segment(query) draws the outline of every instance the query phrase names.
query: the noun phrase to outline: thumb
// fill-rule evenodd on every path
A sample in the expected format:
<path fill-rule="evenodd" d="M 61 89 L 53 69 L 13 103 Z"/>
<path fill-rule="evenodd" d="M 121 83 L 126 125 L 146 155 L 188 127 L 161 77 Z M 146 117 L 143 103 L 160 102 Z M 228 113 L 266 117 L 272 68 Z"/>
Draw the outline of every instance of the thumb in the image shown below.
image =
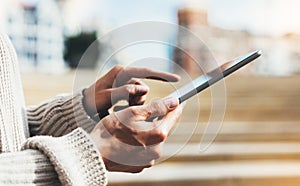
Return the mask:
<path fill-rule="evenodd" d="M 151 101 L 149 104 L 141 106 L 136 106 L 133 113 L 138 121 L 142 121 L 146 120 L 150 118 L 154 118 L 159 116 L 163 116 L 177 108 L 179 104 L 179 102 L 178 98 L 172 97 L 167 97 L 169 98 L 165 98 L 157 100 Z"/>
<path fill-rule="evenodd" d="M 150 103 L 146 105 L 136 106 L 131 106 L 123 110 L 116 112 L 114 112 L 114 115 L 119 122 L 126 126 L 131 127 L 135 124 L 141 121 L 146 121 L 151 118 L 155 118 L 159 116 L 164 116 L 171 112 L 177 108 L 179 104 L 179 102 L 178 98 L 172 97 L 168 97 L 170 98 L 165 98 L 157 100 L 151 101 Z M 137 126 L 133 127 L 136 128 Z M 142 127 L 144 126 L 139 126 Z"/>

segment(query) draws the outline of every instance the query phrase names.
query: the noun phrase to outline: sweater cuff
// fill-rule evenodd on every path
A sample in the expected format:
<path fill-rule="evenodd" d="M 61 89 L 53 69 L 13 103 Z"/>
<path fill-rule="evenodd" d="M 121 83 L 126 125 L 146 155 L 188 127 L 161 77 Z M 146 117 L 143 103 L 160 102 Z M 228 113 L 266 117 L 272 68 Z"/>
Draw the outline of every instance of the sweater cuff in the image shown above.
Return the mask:
<path fill-rule="evenodd" d="M 83 100 L 83 90 L 76 92 L 73 97 L 73 105 L 74 117 L 76 121 L 78 127 L 80 127 L 84 129 L 86 131 L 90 133 L 97 123 L 97 122 L 90 117 L 86 111 L 84 107 Z"/>
<path fill-rule="evenodd" d="M 78 185 L 91 186 L 106 185 L 107 181 L 105 165 L 101 157 L 101 156 L 92 140 L 86 132 L 80 128 L 78 128 L 67 135 L 57 138 L 49 136 L 39 136 L 33 137 L 28 139 L 23 146 L 23 149 L 34 149 L 39 150 L 47 156 L 54 167 L 58 175 L 59 179 L 63 185 Z"/>

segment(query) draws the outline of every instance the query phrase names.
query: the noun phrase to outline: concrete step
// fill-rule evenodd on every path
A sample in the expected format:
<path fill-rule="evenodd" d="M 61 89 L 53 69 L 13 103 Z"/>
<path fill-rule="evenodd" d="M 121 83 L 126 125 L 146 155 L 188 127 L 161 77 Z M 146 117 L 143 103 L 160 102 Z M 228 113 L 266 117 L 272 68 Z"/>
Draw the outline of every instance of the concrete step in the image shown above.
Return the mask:
<path fill-rule="evenodd" d="M 215 138 L 215 142 L 278 142 L 276 141 L 285 142 L 300 142 L 300 122 L 223 122 L 220 129 Z M 207 125 L 206 123 L 195 123 L 183 122 L 178 125 L 170 135 L 168 139 L 168 142 L 180 143 L 188 141 L 196 143 L 200 142 L 204 132 Z"/>
<path fill-rule="evenodd" d="M 256 142 L 245 142 L 241 143 L 225 142 L 217 142 L 211 144 L 205 151 L 201 151 L 198 143 L 179 144 L 173 143 L 167 143 L 164 145 L 163 152 L 164 155 L 161 159 L 161 161 L 176 162 L 195 162 L 216 161 L 249 160 L 300 160 L 300 143 L 272 142 L 266 142 L 262 143 Z"/>
<path fill-rule="evenodd" d="M 178 163 L 174 164 L 170 163 L 165 163 L 157 165 L 138 174 L 114 173 L 109 173 L 109 186 L 155 186 L 159 185 L 168 186 L 201 186 L 199 185 L 208 186 L 251 186 L 255 185 L 272 186 L 300 186 L 300 161 L 241 161 L 237 162 L 233 161 L 234 162 L 224 162 Z"/>

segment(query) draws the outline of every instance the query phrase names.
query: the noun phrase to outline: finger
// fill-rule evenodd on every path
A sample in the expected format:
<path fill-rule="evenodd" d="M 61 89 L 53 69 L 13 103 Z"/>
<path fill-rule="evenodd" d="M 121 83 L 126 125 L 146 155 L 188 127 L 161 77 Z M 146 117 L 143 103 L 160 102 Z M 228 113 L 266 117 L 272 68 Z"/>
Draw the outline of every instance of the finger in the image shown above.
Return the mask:
<path fill-rule="evenodd" d="M 138 107 L 136 112 L 139 113 L 139 117 L 137 117 L 138 122 L 139 121 L 143 121 L 148 119 L 151 118 L 165 115 L 169 112 L 175 109 L 179 104 L 179 102 L 177 98 L 173 97 L 168 97 L 170 98 L 166 98 L 158 100 L 153 101 L 148 104 L 147 105 Z"/>
<path fill-rule="evenodd" d="M 175 109 L 179 104 L 179 102 L 177 98 L 173 97 L 168 97 L 170 98 L 166 98 L 158 100 L 153 101 L 146 105 L 128 107 L 127 109 L 116 112 L 114 114 L 118 121 L 123 124 L 130 128 L 136 128 L 139 132 L 139 129 L 140 129 L 144 130 L 145 128 L 150 129 L 152 129 L 152 122 L 144 122 L 150 124 L 149 126 L 147 125 L 140 125 L 141 128 L 139 128 L 134 124 L 141 122 L 143 122 L 150 118 L 159 116 L 163 116 Z"/>
<path fill-rule="evenodd" d="M 143 122 L 143 125 L 146 126 L 151 127 L 151 129 L 147 130 L 140 131 L 136 137 L 136 139 L 139 143 L 144 144 L 147 146 L 157 145 L 160 144 L 166 140 L 168 136 L 170 131 L 175 125 L 178 121 L 182 112 L 182 107 L 180 106 L 174 110 L 168 113 L 163 119 L 158 122 Z"/>
<path fill-rule="evenodd" d="M 149 91 L 149 87 L 146 85 L 131 84 L 127 84 L 117 88 L 116 87 L 115 92 L 119 92 L 120 89 L 120 94 L 125 94 L 133 96 L 141 96 L 147 94 Z"/>
<path fill-rule="evenodd" d="M 174 97 L 168 97 L 170 98 L 166 98 L 158 100 L 153 101 L 146 105 L 138 106 L 132 106 L 127 108 L 127 109 L 117 112 L 113 113 L 118 121 L 123 124 L 127 126 L 128 128 L 135 129 L 135 131 L 147 130 L 149 127 L 148 125 L 142 125 L 144 124 L 135 125 L 138 123 L 153 123 L 151 122 L 143 122 L 146 120 L 151 117 L 164 116 L 168 113 L 175 109 L 177 107 L 178 107 L 179 103 L 178 99 Z M 149 128 L 152 129 L 152 126 Z"/>
<path fill-rule="evenodd" d="M 115 66 L 101 78 L 96 82 L 97 86 L 98 87 L 103 89 L 112 88 L 112 86 L 117 76 L 120 72 L 124 70 L 125 67 L 124 67 L 120 65 L 117 65 Z"/>
<path fill-rule="evenodd" d="M 128 102 L 132 101 L 131 98 L 136 97 L 141 97 L 149 92 L 149 88 L 147 86 L 130 84 L 125 84 L 127 85 L 123 85 L 123 86 L 111 89 L 111 95 L 106 95 L 111 97 L 107 98 L 112 100 L 112 104 L 114 104 L 119 101 L 122 100 L 127 100 Z"/>
<path fill-rule="evenodd" d="M 171 130 L 176 124 L 179 120 L 180 117 L 182 113 L 183 106 L 179 105 L 176 109 L 171 112 L 170 112 L 164 117 L 159 121 L 159 125 L 158 127 L 162 132 L 163 133 L 168 135 Z"/>
<path fill-rule="evenodd" d="M 142 105 L 145 103 L 147 96 L 147 94 L 140 96 L 131 96 L 129 100 L 129 106 L 133 106 Z"/>
<path fill-rule="evenodd" d="M 91 103 L 89 104 L 94 105 L 96 104 L 96 108 L 101 108 L 101 110 L 103 110 L 110 108 L 111 106 L 121 100 L 126 100 L 129 102 L 130 97 L 133 95 L 141 96 L 145 95 L 149 92 L 149 88 L 146 86 L 138 85 L 128 84 L 121 87 L 113 88 L 106 89 L 102 91 L 96 92 L 95 93 L 94 99 L 90 98 Z M 98 109 L 97 109 L 98 113 L 100 110 Z"/>
<path fill-rule="evenodd" d="M 121 86 L 119 85 L 123 84 L 132 78 L 142 78 L 158 80 L 170 82 L 175 82 L 180 80 L 180 77 L 177 75 L 161 71 L 158 71 L 147 68 L 139 68 L 127 67 L 120 71 L 116 78 L 116 82 L 117 86 Z"/>
<path fill-rule="evenodd" d="M 126 83 L 129 84 L 134 84 L 148 86 L 141 80 L 136 78 L 132 78 Z"/>
<path fill-rule="evenodd" d="M 114 112 L 117 112 L 125 109 L 128 108 L 128 105 L 124 105 L 126 106 L 115 106 L 113 109 Z"/>
<path fill-rule="evenodd" d="M 145 168 L 149 168 L 149 165 L 143 166 L 136 166 L 124 165 L 118 164 L 120 165 L 117 165 L 108 169 L 109 171 L 114 172 L 121 172 L 132 173 L 136 174 L 134 173 L 139 173 L 143 171 Z"/>
<path fill-rule="evenodd" d="M 142 105 L 143 105 L 146 100 L 147 96 L 147 94 L 143 94 L 145 95 L 130 95 L 129 100 L 129 106 Z M 135 78 L 131 78 L 128 82 L 128 84 L 132 84 L 144 86 L 149 88 L 144 82 L 139 79 Z"/>
<path fill-rule="evenodd" d="M 117 163 L 108 159 L 104 157 L 103 158 L 103 159 L 105 163 L 107 170 L 111 172 L 122 172 L 137 173 L 141 172 L 144 168 L 149 168 L 149 164 L 153 163 L 152 162 L 148 162 L 144 164 L 146 165 L 140 166 L 135 165 L 128 164 L 130 165 L 125 164 Z"/>

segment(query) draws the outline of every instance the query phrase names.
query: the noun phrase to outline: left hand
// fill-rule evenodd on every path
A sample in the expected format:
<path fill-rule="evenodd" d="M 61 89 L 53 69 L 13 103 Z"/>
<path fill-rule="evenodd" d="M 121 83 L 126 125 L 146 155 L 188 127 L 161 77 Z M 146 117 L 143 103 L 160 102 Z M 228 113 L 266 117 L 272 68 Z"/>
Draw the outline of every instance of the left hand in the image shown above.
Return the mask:
<path fill-rule="evenodd" d="M 98 149 L 101 154 L 107 170 L 112 171 L 136 173 L 141 172 L 143 169 L 151 167 L 156 159 L 160 158 L 162 154 L 162 146 L 173 126 L 177 123 L 182 112 L 182 105 L 179 105 L 178 99 L 173 97 L 152 101 L 148 104 L 139 106 L 132 106 L 120 111 L 112 113 L 101 120 L 95 127 L 90 134 Z M 155 117 L 159 117 L 162 119 L 153 121 L 154 120 L 149 121 L 149 119 Z"/>
<path fill-rule="evenodd" d="M 93 84 L 88 88 L 84 90 L 84 101 L 85 108 L 90 116 L 94 116 L 98 113 L 100 118 L 102 118 L 109 114 L 108 111 L 114 104 L 121 100 L 127 100 L 130 106 L 136 105 L 140 105 L 144 104 L 146 97 L 149 91 L 149 87 L 137 78 L 144 78 L 164 81 L 175 82 L 179 80 L 179 76 L 161 71 L 157 71 L 146 68 L 140 68 L 124 67 L 119 65 L 115 65 L 109 72 L 99 79 Z"/>

